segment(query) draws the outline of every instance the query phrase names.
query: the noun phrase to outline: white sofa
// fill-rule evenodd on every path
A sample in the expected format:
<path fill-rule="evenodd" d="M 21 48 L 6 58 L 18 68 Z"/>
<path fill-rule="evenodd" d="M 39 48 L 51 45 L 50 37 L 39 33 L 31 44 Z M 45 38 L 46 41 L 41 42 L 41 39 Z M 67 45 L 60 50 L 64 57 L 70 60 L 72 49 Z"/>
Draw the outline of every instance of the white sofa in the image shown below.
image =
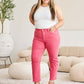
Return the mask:
<path fill-rule="evenodd" d="M 59 66 L 58 71 L 69 72 L 72 66 L 76 64 L 84 61 L 84 47 L 75 47 L 77 46 L 74 47 L 70 46 L 72 47 L 68 46 L 63 46 L 65 47 L 61 46 L 63 47 L 59 48 L 59 58 L 58 56 L 59 60 Z"/>
<path fill-rule="evenodd" d="M 68 72 L 69 74 L 70 70 L 73 70 L 71 68 L 75 65 L 81 62 L 84 62 L 84 47 L 72 46 L 63 46 L 59 48 L 58 58 L 59 60 L 59 64 L 58 71 L 63 72 Z M 18 57 L 19 57 L 16 62 L 29 61 L 31 61 L 31 47 L 32 49 L 31 45 L 27 50 L 22 50 L 24 51 L 19 52 Z M 48 63 L 49 68 L 50 67 L 49 60 L 49 58 L 47 50 L 46 51 L 46 48 L 44 52 L 41 60 L 47 63 Z M 79 76 L 79 79 L 76 80 L 77 76 L 75 75 L 74 74 L 75 80 L 74 80 L 72 75 L 71 77 L 72 74 L 71 72 L 70 75 L 72 81 L 74 81 L 72 80 L 77 81 L 83 82 L 84 80 L 79 80 L 82 79 L 81 77 L 81 73 Z M 73 73 L 75 73 L 75 68 L 74 68 L 73 72 L 74 71 Z M 82 67 L 84 67 L 83 64 Z M 24 53 L 27 52 L 29 53 Z M 83 68 L 79 68 L 81 69 Z M 84 70 L 80 70 L 82 71 Z"/>
<path fill-rule="evenodd" d="M 28 61 L 26 62 L 31 61 L 31 47 L 32 49 L 31 45 L 28 49 L 23 50 L 18 53 L 18 60 L 17 58 L 16 62 L 23 62 Z M 47 63 L 49 66 L 49 58 L 48 53 L 46 48 L 44 52 L 45 53 L 43 53 L 41 61 Z"/>
<path fill-rule="evenodd" d="M 59 60 L 60 64 L 59 65 L 59 69 L 57 73 L 57 79 L 55 80 L 55 84 L 83 84 L 84 82 L 84 75 L 83 77 L 84 73 L 83 75 L 84 69 L 84 62 L 83 62 L 80 60 L 78 59 L 81 59 L 83 56 L 84 51 L 83 53 L 84 48 L 82 47 L 71 47 L 67 46 L 69 47 L 61 47 L 59 50 Z M 0 84 L 32 84 L 32 80 L 15 79 L 11 78 L 9 74 L 8 73 L 8 68 L 3 68 L 5 69 L 0 69 Z M 49 79 L 50 74 L 48 74 L 48 75 L 41 79 L 41 84 L 47 84 Z M 80 52 L 79 53 L 77 56 L 74 54 L 72 54 L 78 52 L 76 53 Z M 18 62 L 22 62 L 21 60 Z M 73 66 L 70 64 L 74 64 Z M 71 60 L 74 59 L 73 61 Z M 64 58 L 64 62 L 63 60 Z M 25 59 L 24 61 L 26 61 Z M 18 63 L 17 61 L 16 63 Z M 46 52 L 45 53 L 46 55 Z M 75 57 L 77 58 L 74 58 Z"/>

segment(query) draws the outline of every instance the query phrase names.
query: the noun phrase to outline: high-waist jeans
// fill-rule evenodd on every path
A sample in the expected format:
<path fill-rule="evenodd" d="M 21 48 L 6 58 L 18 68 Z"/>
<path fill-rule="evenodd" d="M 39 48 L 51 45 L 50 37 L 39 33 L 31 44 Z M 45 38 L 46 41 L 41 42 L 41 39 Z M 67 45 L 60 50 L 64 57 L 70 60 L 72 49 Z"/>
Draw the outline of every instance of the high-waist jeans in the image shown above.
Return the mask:
<path fill-rule="evenodd" d="M 53 32 L 50 31 L 48 27 L 48 29 L 39 29 L 35 28 L 33 41 L 32 44 L 32 51 L 31 56 L 32 70 L 33 82 L 37 82 L 41 80 L 40 73 L 40 64 L 42 55 L 45 49 L 46 48 L 48 52 L 50 65 L 50 80 L 54 80 L 57 79 L 57 70 L 59 65 L 58 58 L 58 54 L 60 43 L 60 35 L 58 29 L 57 29 Z"/>

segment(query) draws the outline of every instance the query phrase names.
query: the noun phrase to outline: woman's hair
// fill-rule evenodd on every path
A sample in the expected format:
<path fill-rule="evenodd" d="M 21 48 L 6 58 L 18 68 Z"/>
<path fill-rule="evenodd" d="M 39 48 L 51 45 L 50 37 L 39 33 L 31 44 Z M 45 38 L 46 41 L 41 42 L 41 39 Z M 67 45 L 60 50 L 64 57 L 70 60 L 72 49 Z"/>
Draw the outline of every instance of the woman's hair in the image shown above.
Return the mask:
<path fill-rule="evenodd" d="M 49 8 L 52 16 L 52 20 L 54 20 L 55 19 L 55 4 L 54 4 L 54 1 L 52 0 L 50 0 L 48 4 L 49 4 Z M 37 10 L 40 7 L 41 4 L 43 4 L 43 1 L 42 0 L 38 0 L 38 3 L 36 4 L 36 7 L 35 4 L 32 6 L 32 9 L 34 7 L 34 9 L 31 16 L 32 16 L 32 20 L 34 20 L 34 15 Z M 35 6 L 35 7 L 34 6 Z"/>

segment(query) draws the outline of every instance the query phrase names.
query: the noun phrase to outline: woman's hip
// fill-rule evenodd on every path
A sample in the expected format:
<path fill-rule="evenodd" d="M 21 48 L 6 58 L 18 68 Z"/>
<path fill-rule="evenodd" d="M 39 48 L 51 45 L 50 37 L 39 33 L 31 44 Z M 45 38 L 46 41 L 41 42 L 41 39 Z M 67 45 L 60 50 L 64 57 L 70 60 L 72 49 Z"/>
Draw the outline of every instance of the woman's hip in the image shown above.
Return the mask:
<path fill-rule="evenodd" d="M 57 29 L 53 32 L 51 32 L 49 28 L 47 29 L 41 29 L 35 28 L 34 34 L 34 38 L 45 39 L 43 40 L 50 39 L 55 39 L 60 38 L 59 30 Z"/>

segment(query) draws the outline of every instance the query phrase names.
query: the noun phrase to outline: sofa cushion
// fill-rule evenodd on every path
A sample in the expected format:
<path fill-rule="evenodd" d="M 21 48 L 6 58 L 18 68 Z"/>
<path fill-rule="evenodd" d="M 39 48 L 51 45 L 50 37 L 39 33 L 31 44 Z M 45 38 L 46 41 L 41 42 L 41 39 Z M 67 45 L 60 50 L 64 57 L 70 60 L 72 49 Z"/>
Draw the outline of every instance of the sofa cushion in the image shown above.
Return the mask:
<path fill-rule="evenodd" d="M 15 62 L 25 62 L 25 58 L 19 58 L 15 60 L 17 61 Z"/>
<path fill-rule="evenodd" d="M 75 81 L 84 82 L 84 62 L 81 62 L 77 64 L 72 67 L 69 74 L 71 80 Z"/>
<path fill-rule="evenodd" d="M 43 56 L 48 56 L 48 53 L 46 48 L 43 54 Z"/>
<path fill-rule="evenodd" d="M 8 70 L 8 74 L 9 74 L 11 78 L 20 79 L 32 79 L 32 67 L 31 62 L 17 62 L 19 63 L 14 63 L 9 66 Z M 49 75 L 49 68 L 47 63 L 43 62 L 40 63 L 41 69 L 41 76 L 42 78 L 46 76 L 48 73 Z"/>
<path fill-rule="evenodd" d="M 18 55 L 20 57 L 26 57 L 31 56 L 31 50 L 23 50 L 19 52 Z"/>
<path fill-rule="evenodd" d="M 26 62 L 31 61 L 31 56 L 29 56 L 24 58 L 22 57 L 19 58 L 15 61 L 18 62 Z M 44 56 L 42 55 L 41 61 L 47 63 L 48 65 L 49 60 L 49 56 Z"/>
<path fill-rule="evenodd" d="M 46 48 L 43 54 L 43 56 L 49 55 L 48 54 L 47 50 Z M 32 50 L 32 46 L 31 46 L 27 48 L 29 49 L 27 50 Z"/>
<path fill-rule="evenodd" d="M 74 47 L 70 46 L 63 46 L 59 48 L 59 54 L 57 55 L 62 56 L 71 56 L 84 57 L 84 47 L 80 47 L 74 46 L 76 47 L 72 46 Z"/>
<path fill-rule="evenodd" d="M 69 72 L 72 66 L 76 64 L 84 61 L 84 57 L 76 57 L 72 56 L 68 57 L 64 56 L 59 56 L 58 58 L 59 62 L 59 66 L 58 71 L 60 71 Z"/>

